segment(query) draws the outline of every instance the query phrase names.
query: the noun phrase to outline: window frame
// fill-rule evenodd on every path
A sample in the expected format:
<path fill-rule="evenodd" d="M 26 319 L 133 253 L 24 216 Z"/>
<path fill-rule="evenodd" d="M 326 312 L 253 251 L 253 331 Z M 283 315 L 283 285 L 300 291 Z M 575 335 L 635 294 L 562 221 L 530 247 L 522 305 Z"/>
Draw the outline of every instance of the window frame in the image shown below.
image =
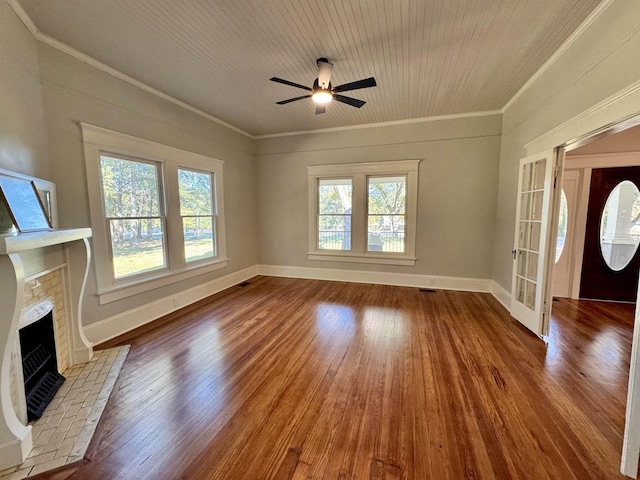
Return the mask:
<path fill-rule="evenodd" d="M 105 203 L 103 178 L 101 165 L 99 165 L 99 183 L 102 212 L 108 252 L 111 261 L 109 263 L 109 272 L 114 282 L 121 282 L 128 278 L 134 278 L 142 280 L 146 278 L 153 278 L 156 272 L 160 272 L 166 270 L 168 263 L 168 247 L 166 239 L 167 225 L 166 227 L 167 219 L 165 202 L 164 187 L 162 179 L 162 166 L 159 162 L 117 154 L 101 150 L 98 161 L 101 162 L 103 156 L 131 162 L 136 162 L 151 165 L 156 169 L 156 181 L 158 192 L 158 217 L 146 217 L 142 216 L 132 217 L 115 217 L 106 215 L 106 207 Z M 113 260 L 113 244 L 111 232 L 111 220 L 129 220 L 142 219 L 144 218 L 159 219 L 163 233 L 162 243 L 163 249 L 163 267 L 144 271 L 116 278 Z"/>
<path fill-rule="evenodd" d="M 353 218 L 353 178 L 346 176 L 348 177 L 326 177 L 318 178 L 316 182 L 316 200 L 317 204 L 316 213 L 316 249 L 321 252 L 351 252 L 353 248 L 353 234 L 352 230 Z M 319 208 L 320 202 L 320 182 L 323 180 L 341 180 L 339 181 L 348 180 L 351 187 L 352 198 L 351 205 L 351 213 L 347 214 L 331 214 L 321 213 Z M 348 250 L 340 249 L 320 249 L 319 246 L 320 221 L 322 216 L 341 216 L 349 219 L 350 230 L 349 231 L 349 244 L 350 248 Z"/>
<path fill-rule="evenodd" d="M 211 187 L 211 213 L 207 215 L 183 215 L 181 211 L 182 207 L 178 184 L 178 198 L 180 210 L 180 219 L 184 243 L 184 218 L 210 218 L 212 226 L 213 246 L 214 255 L 210 257 L 203 257 L 205 258 L 190 261 L 186 259 L 186 244 L 182 243 L 185 256 L 185 264 L 190 266 L 208 263 L 218 256 L 218 208 L 215 173 L 200 169 L 182 166 L 178 166 L 178 176 L 180 170 L 198 174 L 204 174 L 209 175 Z"/>
<path fill-rule="evenodd" d="M 415 266 L 415 240 L 417 225 L 418 168 L 420 160 L 396 160 L 375 162 L 308 166 L 308 251 L 307 256 L 309 260 Z M 406 176 L 406 200 L 405 253 L 371 251 L 367 251 L 368 189 L 368 178 L 381 176 Z M 318 249 L 318 220 L 319 216 L 318 193 L 319 180 L 328 179 L 345 179 L 350 177 L 352 184 L 351 251 Z"/>
<path fill-rule="evenodd" d="M 93 237 L 92 241 L 98 300 L 101 305 L 187 279 L 195 276 L 225 268 L 228 263 L 225 234 L 223 176 L 224 161 L 81 122 L 85 155 L 87 185 Z M 113 273 L 113 260 L 103 201 L 100 162 L 100 155 L 158 164 L 160 201 L 164 208 L 165 220 L 164 225 L 166 267 L 115 279 Z M 179 202 L 178 169 L 192 170 L 211 174 L 214 206 L 217 213 L 215 256 L 192 262 L 185 261 L 183 228 Z"/>

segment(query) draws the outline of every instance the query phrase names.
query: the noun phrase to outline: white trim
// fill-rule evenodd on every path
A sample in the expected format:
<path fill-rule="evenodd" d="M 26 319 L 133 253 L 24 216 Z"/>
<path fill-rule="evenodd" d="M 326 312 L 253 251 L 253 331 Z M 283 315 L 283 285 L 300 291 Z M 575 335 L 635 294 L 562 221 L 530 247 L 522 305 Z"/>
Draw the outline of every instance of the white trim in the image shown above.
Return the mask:
<path fill-rule="evenodd" d="M 152 87 L 73 48 L 68 45 L 53 38 L 39 30 L 17 0 L 6 0 L 30 32 L 37 40 L 73 57 L 110 75 L 167 101 L 183 108 L 251 139 L 262 139 L 331 132 L 411 124 L 435 121 L 495 115 L 501 115 L 504 109 L 425 117 L 365 124 L 354 125 L 319 129 L 259 135 L 254 135 L 180 100 Z"/>
<path fill-rule="evenodd" d="M 640 165 L 640 152 L 624 152 L 622 153 L 576 155 L 565 155 L 565 171 L 580 171 L 580 178 L 577 186 L 576 215 L 574 226 L 575 232 L 571 247 L 573 251 L 571 261 L 572 262 L 569 294 L 571 298 L 578 299 L 579 295 L 582 269 L 588 204 L 590 189 L 592 168 L 603 168 Z"/>
<path fill-rule="evenodd" d="M 638 351 L 640 344 L 640 326 L 638 320 L 640 317 L 640 288 L 637 293 L 637 298 L 630 364 L 629 378 L 626 409 L 625 416 L 625 423 L 621 461 L 621 473 L 628 477 L 637 478 L 638 466 L 639 459 L 637 454 L 640 450 L 640 431 L 637 427 L 640 423 L 640 355 Z"/>
<path fill-rule="evenodd" d="M 40 32 L 26 12 L 19 3 L 18 0 L 7 0 L 7 2 L 27 28 L 33 36 L 37 39 Z"/>
<path fill-rule="evenodd" d="M 492 280 L 491 283 L 491 288 L 490 292 L 502 305 L 507 311 L 510 309 L 511 301 L 511 293 L 496 282 Z"/>
<path fill-rule="evenodd" d="M 579 155 L 565 155 L 564 170 L 588 168 L 603 168 L 625 166 L 636 166 L 640 165 L 640 151 L 631 151 L 633 152 L 610 153 Z"/>
<path fill-rule="evenodd" d="M 448 290 L 467 291 L 487 293 L 492 293 L 492 280 L 473 278 L 439 276 L 416 274 L 406 274 L 370 271 L 316 268 L 308 267 L 268 265 L 258 265 L 258 274 L 268 276 L 322 280 L 385 285 Z"/>
<path fill-rule="evenodd" d="M 562 173 L 561 190 L 565 192 L 568 216 L 564 244 L 558 261 L 554 263 L 554 276 L 552 284 L 553 292 L 553 297 L 571 298 L 575 266 L 574 261 L 574 252 L 576 241 L 576 222 L 578 218 L 579 204 L 579 195 L 581 187 L 582 171 L 579 169 L 569 169 L 565 168 Z"/>
<path fill-rule="evenodd" d="M 640 110 L 640 80 L 638 80 L 624 88 L 527 143 L 524 146 L 528 153 L 538 152 L 547 149 L 569 144 L 582 137 L 589 136 L 594 136 L 600 132 L 606 131 L 612 126 L 627 120 L 637 115 Z"/>
<path fill-rule="evenodd" d="M 323 261 L 344 262 L 374 264 L 396 265 L 407 266 L 414 266 L 416 261 L 416 257 L 410 257 L 391 253 L 384 255 L 367 253 L 363 254 L 356 254 L 347 252 L 333 251 L 318 251 L 314 252 L 309 252 L 307 255 L 308 260 Z"/>
<path fill-rule="evenodd" d="M 489 279 L 380 272 L 269 265 L 255 265 L 168 297 L 130 310 L 83 327 L 86 337 L 95 344 L 99 344 L 142 326 L 165 315 L 259 275 L 278 277 L 308 279 L 411 287 L 441 290 L 449 290 L 491 293 L 506 309 L 509 302 L 509 293 L 494 281 Z"/>
<path fill-rule="evenodd" d="M 411 159 L 407 160 L 401 160 L 339 164 L 333 164 L 313 165 L 307 166 L 308 176 L 333 176 L 359 174 L 375 175 L 414 172 L 418 171 L 418 166 L 421 159 Z"/>
<path fill-rule="evenodd" d="M 227 263 L 224 203 L 223 161 L 214 158 L 122 133 L 80 122 L 84 148 L 87 184 L 92 227 L 98 300 L 101 305 L 169 284 L 226 267 Z M 111 269 L 110 236 L 105 221 L 99 171 L 100 156 L 104 153 L 151 161 L 158 165 L 166 207 L 165 224 L 167 237 L 166 260 L 165 268 L 127 278 L 115 280 Z M 216 213 L 217 256 L 194 264 L 187 263 L 177 245 L 182 245 L 182 226 L 177 228 L 179 215 L 178 173 L 179 168 L 194 168 L 213 173 Z"/>
<path fill-rule="evenodd" d="M 496 115 L 500 115 L 504 112 L 501 110 L 490 110 L 488 111 L 483 111 L 424 117 L 400 120 L 354 125 L 316 129 L 311 130 L 297 131 L 278 133 L 272 134 L 256 135 L 252 138 L 259 140 L 264 139 L 313 134 L 328 133 L 373 128 L 402 125 L 413 124 L 437 121 L 450 120 Z"/>
<path fill-rule="evenodd" d="M 30 32 L 37 40 L 73 57 L 110 75 L 145 91 L 160 98 L 181 107 L 249 138 L 254 139 L 255 137 L 251 134 L 216 117 L 156 89 L 121 72 L 73 48 L 68 45 L 53 38 L 39 30 L 17 0 L 6 0 Z"/>
<path fill-rule="evenodd" d="M 417 208 L 419 159 L 307 166 L 308 174 L 308 248 L 307 259 L 312 260 L 414 266 L 416 259 L 415 255 L 417 223 Z M 367 252 L 367 178 L 380 175 L 398 175 L 406 177 L 405 251 L 401 253 L 381 252 Z M 352 181 L 351 251 L 318 250 L 318 181 L 329 178 L 348 178 Z"/>
<path fill-rule="evenodd" d="M 252 266 L 175 294 L 169 297 L 158 300 L 124 312 L 88 325 L 84 327 L 84 332 L 87 338 L 95 344 L 101 343 L 139 327 L 170 313 L 240 283 L 257 275 L 258 267 Z"/>
<path fill-rule="evenodd" d="M 223 168 L 224 161 L 211 157 L 145 139 L 83 122 L 79 122 L 82 132 L 84 143 L 93 145 L 103 150 L 113 153 L 118 153 L 156 161 L 160 160 L 187 164 L 200 167 L 208 170 L 212 168 Z"/>
<path fill-rule="evenodd" d="M 99 304 L 102 305 L 125 298 L 141 293 L 185 280 L 197 276 L 226 268 L 229 260 L 225 258 L 203 266 L 195 268 L 190 268 L 179 273 L 167 273 L 161 276 L 142 282 L 138 281 L 131 284 L 119 284 L 113 287 L 98 291 L 98 296 Z"/>
<path fill-rule="evenodd" d="M 504 106 L 499 112 L 504 113 L 548 70 L 554 64 L 593 23 L 605 12 L 608 7 L 612 5 L 614 0 L 603 0 L 581 24 L 553 54 L 528 80 Z"/>
<path fill-rule="evenodd" d="M 548 324 L 545 320 L 549 315 L 544 308 L 546 297 L 548 293 L 545 288 L 549 267 L 547 254 L 553 229 L 551 225 L 552 221 L 553 200 L 555 193 L 553 174 L 557 159 L 557 150 L 550 149 L 521 159 L 519 163 L 516 206 L 516 213 L 513 248 L 516 253 L 512 263 L 512 277 L 510 315 L 537 335 L 545 335 Z M 526 165 L 534 165 L 540 162 L 544 162 L 544 184 L 536 187 L 537 193 L 542 193 L 539 239 L 537 249 L 532 248 L 531 243 L 523 248 L 520 243 L 521 232 L 520 228 L 521 220 L 532 220 L 532 218 L 521 216 L 521 204 L 524 192 L 533 190 L 533 186 L 523 189 L 523 179 Z M 535 278 L 530 278 L 528 262 L 525 266 L 526 272 L 518 272 L 518 265 L 520 261 L 520 255 L 528 255 L 526 250 L 537 252 L 537 262 Z M 531 303 L 527 297 L 527 291 L 523 292 L 523 298 L 518 301 L 517 290 L 519 276 L 527 284 L 531 283 L 535 284 L 535 297 Z"/>

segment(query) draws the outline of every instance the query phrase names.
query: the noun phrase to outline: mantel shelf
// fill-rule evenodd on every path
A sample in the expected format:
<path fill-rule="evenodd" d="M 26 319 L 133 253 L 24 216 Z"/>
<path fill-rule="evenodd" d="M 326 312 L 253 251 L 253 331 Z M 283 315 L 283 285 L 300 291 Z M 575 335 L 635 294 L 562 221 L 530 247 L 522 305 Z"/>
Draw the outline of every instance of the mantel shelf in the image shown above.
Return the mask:
<path fill-rule="evenodd" d="M 55 245 L 66 243 L 91 237 L 92 233 L 91 228 L 75 228 L 73 229 L 56 229 L 33 232 L 26 232 L 14 234 L 0 235 L 0 254 L 2 255 Z"/>

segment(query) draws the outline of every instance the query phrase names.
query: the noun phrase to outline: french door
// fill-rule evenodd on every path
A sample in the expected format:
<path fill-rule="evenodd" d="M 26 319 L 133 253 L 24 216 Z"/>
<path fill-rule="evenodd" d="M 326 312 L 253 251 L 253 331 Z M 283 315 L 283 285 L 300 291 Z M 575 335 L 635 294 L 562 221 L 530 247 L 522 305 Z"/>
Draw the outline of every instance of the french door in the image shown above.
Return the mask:
<path fill-rule="evenodd" d="M 520 161 L 517 200 L 516 227 L 513 254 L 513 271 L 510 314 L 538 336 L 548 335 L 549 324 L 548 318 L 551 299 L 551 283 L 546 281 L 551 273 L 548 251 L 552 238 L 552 215 L 556 170 L 556 151 L 550 150 L 524 158 Z"/>

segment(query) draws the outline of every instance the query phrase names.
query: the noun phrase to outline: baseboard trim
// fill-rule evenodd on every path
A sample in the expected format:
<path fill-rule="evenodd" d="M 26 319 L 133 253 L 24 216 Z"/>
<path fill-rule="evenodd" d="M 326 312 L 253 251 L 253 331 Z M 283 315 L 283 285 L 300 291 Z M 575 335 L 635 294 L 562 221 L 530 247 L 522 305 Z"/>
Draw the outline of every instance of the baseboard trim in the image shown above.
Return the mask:
<path fill-rule="evenodd" d="M 489 279 L 396 273 L 356 270 L 348 270 L 272 265 L 255 265 L 171 296 L 115 315 L 84 327 L 84 332 L 89 341 L 98 344 L 116 337 L 193 303 L 258 275 L 280 277 L 388 285 L 447 290 L 468 291 L 486 293 L 490 293 L 509 311 L 510 293 L 497 283 Z"/>
<path fill-rule="evenodd" d="M 511 295 L 509 291 L 508 291 L 495 281 L 492 281 L 491 290 L 492 295 L 510 312 L 511 299 Z"/>
<path fill-rule="evenodd" d="M 91 324 L 84 327 L 84 332 L 89 341 L 98 344 L 111 339 L 148 323 L 170 313 L 230 287 L 258 275 L 258 265 L 244 269 L 205 283 L 196 287 L 177 293 L 169 297 L 138 307 Z"/>
<path fill-rule="evenodd" d="M 258 274 L 268 276 L 349 282 L 356 283 L 363 283 L 424 288 L 492 293 L 492 280 L 487 279 L 411 274 L 406 274 L 370 271 L 332 269 L 268 265 L 258 265 Z"/>

